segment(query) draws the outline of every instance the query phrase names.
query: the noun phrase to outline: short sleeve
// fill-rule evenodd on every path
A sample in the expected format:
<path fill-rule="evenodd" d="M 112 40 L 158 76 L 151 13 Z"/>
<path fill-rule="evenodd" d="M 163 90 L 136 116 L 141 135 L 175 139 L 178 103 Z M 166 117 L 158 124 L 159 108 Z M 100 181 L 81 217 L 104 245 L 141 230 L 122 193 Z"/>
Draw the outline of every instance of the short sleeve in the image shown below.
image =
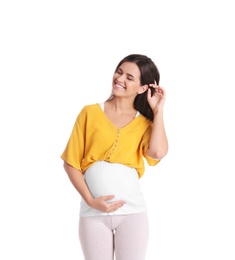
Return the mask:
<path fill-rule="evenodd" d="M 66 147 L 61 156 L 62 159 L 68 163 L 68 164 L 81 171 L 81 163 L 83 159 L 84 155 L 84 143 L 85 129 L 86 115 L 83 109 L 78 116 L 73 127 L 72 132 L 67 143 Z"/>

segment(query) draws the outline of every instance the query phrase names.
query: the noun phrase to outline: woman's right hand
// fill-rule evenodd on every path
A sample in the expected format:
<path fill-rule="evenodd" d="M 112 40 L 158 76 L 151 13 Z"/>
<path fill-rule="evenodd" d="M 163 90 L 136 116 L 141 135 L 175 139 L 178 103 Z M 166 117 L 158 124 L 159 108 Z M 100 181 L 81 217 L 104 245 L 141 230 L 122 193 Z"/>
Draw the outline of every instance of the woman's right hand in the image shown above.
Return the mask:
<path fill-rule="evenodd" d="M 106 196 L 102 196 L 95 198 L 90 199 L 87 203 L 88 203 L 89 206 L 100 211 L 105 212 L 107 213 L 116 211 L 117 210 L 123 206 L 124 206 L 125 202 L 126 201 L 120 200 L 110 202 L 109 200 L 111 200 L 116 196 L 112 195 L 108 195 Z"/>

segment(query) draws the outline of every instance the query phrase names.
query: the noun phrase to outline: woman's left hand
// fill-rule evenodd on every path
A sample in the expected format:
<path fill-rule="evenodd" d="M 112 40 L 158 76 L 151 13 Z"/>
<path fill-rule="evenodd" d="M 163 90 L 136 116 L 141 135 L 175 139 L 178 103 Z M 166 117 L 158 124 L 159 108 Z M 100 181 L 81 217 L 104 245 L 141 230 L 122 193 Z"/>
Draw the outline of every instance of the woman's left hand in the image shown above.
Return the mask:
<path fill-rule="evenodd" d="M 156 81 L 155 84 L 149 84 L 150 88 L 146 91 L 148 91 L 147 96 L 147 100 L 154 114 L 158 112 L 158 111 L 162 109 L 165 101 L 166 95 L 164 88 L 161 87 L 156 84 Z M 156 89 L 155 90 L 152 97 L 151 95 L 151 91 L 150 87 L 152 88 Z"/>

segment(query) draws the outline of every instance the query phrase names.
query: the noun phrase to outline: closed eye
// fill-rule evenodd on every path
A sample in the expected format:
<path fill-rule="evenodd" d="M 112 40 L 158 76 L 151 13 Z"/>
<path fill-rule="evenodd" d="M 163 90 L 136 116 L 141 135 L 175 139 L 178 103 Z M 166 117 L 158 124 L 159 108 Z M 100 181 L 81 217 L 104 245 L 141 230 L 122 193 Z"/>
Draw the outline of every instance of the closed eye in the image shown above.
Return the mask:
<path fill-rule="evenodd" d="M 134 76 L 131 74 L 127 74 L 127 79 L 130 80 L 134 80 Z M 116 71 L 117 74 L 122 75 L 123 73 L 122 69 L 120 68 L 119 67 Z"/>
<path fill-rule="evenodd" d="M 119 67 L 116 72 L 116 73 L 121 74 L 122 74 L 122 71 Z"/>

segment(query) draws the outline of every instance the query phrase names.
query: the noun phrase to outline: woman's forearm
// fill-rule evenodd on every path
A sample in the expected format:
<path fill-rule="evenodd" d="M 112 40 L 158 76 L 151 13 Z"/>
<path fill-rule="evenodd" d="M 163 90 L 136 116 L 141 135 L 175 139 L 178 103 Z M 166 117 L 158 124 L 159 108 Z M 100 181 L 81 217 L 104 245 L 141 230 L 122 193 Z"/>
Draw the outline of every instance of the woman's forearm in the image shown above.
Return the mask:
<path fill-rule="evenodd" d="M 164 122 L 163 117 L 163 110 L 159 110 L 154 116 L 153 125 L 152 131 L 149 144 L 149 149 L 148 147 L 147 154 L 151 157 L 157 159 L 161 159 L 167 154 L 168 150 L 168 142 L 165 130 Z"/>
<path fill-rule="evenodd" d="M 70 165 L 66 162 L 64 162 L 64 168 L 71 182 L 75 188 L 88 205 L 93 198 L 89 190 L 83 177 L 83 176 L 82 172 L 76 169 Z"/>

